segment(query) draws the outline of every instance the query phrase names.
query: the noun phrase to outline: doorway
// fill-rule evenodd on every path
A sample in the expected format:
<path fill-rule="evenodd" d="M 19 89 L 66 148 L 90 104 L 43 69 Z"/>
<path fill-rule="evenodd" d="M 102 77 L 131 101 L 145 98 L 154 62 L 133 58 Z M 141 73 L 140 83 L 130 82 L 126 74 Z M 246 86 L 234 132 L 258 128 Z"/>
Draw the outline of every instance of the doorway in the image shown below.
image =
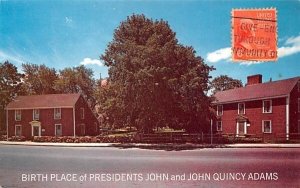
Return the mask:
<path fill-rule="evenodd" d="M 38 125 L 32 125 L 32 136 L 41 136 L 41 127 Z"/>
<path fill-rule="evenodd" d="M 246 122 L 244 121 L 242 122 L 237 122 L 237 125 L 236 130 L 237 136 L 245 136 L 243 135 L 247 134 L 247 129 Z"/>

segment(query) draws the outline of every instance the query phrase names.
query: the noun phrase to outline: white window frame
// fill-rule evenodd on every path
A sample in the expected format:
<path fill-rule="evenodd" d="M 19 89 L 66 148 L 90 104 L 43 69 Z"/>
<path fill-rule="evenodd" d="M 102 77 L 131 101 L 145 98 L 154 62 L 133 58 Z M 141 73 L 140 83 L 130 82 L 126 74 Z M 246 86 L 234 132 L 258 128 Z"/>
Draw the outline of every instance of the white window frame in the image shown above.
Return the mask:
<path fill-rule="evenodd" d="M 269 100 L 264 100 L 262 101 L 263 105 L 263 113 L 272 113 L 272 100 L 271 99 Z M 265 102 L 268 101 L 270 102 L 270 111 L 269 112 L 265 112 Z"/>
<path fill-rule="evenodd" d="M 62 117 L 61 112 L 61 108 L 55 108 L 54 109 L 54 119 L 61 119 L 61 115 Z M 57 111 L 59 109 L 59 113 L 56 113 L 56 109 Z M 58 114 L 59 114 L 59 117 L 55 115 Z"/>
<path fill-rule="evenodd" d="M 218 121 L 216 122 L 217 130 L 218 131 L 222 131 L 222 121 Z M 220 130 L 219 128 L 218 124 L 219 125 L 220 122 Z"/>
<path fill-rule="evenodd" d="M 95 130 L 97 134 L 98 132 L 98 126 L 97 122 L 94 122 Z"/>
<path fill-rule="evenodd" d="M 55 124 L 55 131 L 55 136 L 62 136 L 63 135 L 62 130 L 62 124 Z M 57 127 L 56 126 L 59 126 L 57 125 L 61 126 L 61 135 L 57 135 Z"/>
<path fill-rule="evenodd" d="M 245 103 L 238 103 L 238 113 L 239 115 L 243 115 L 246 114 L 246 110 Z M 244 106 L 243 111 L 243 113 L 240 112 L 240 105 L 243 105 Z"/>
<path fill-rule="evenodd" d="M 236 127 L 236 134 L 237 136 L 242 136 L 246 135 L 248 130 L 247 129 L 247 122 L 246 121 L 244 122 L 238 122 L 237 120 Z M 244 131 L 245 132 L 241 135 L 240 135 L 239 131 L 240 133 L 239 128 L 239 124 L 241 123 L 245 124 L 243 125 L 244 129 L 243 127 Z"/>
<path fill-rule="evenodd" d="M 34 127 L 38 127 L 39 129 L 39 134 L 38 132 L 39 136 L 38 134 L 39 138 L 41 135 L 41 124 L 39 123 L 35 124 L 32 124 L 31 127 L 31 134 L 33 137 L 34 133 Z"/>
<path fill-rule="evenodd" d="M 22 125 L 15 125 L 15 132 L 15 136 L 22 136 Z M 20 135 L 18 135 L 16 134 L 17 132 L 17 127 L 20 127 L 21 132 L 20 130 Z"/>
<path fill-rule="evenodd" d="M 217 105 L 217 114 L 218 116 L 222 116 L 223 114 L 223 105 Z M 221 110 L 219 114 L 219 109 L 221 106 Z"/>
<path fill-rule="evenodd" d="M 22 117 L 22 111 L 20 110 L 15 110 L 15 121 L 21 121 Z M 19 117 L 21 118 L 17 119 L 18 116 L 16 115 L 18 115 L 17 112 L 20 112 Z"/>
<path fill-rule="evenodd" d="M 80 108 L 80 117 L 81 119 L 85 119 L 85 112 L 84 108 Z"/>
<path fill-rule="evenodd" d="M 40 110 L 38 109 L 33 109 L 33 120 L 39 120 L 40 114 Z M 35 114 L 36 110 L 38 113 L 37 114 L 37 118 L 35 118 L 36 112 Z"/>
<path fill-rule="evenodd" d="M 80 124 L 80 129 L 82 136 L 85 136 L 86 132 L 86 128 L 85 124 Z M 82 128 L 83 128 L 83 129 L 82 130 Z M 83 130 L 85 131 L 82 131 Z"/>
<path fill-rule="evenodd" d="M 270 133 L 268 134 L 272 133 L 272 121 L 270 120 L 262 120 L 262 132 L 265 133 Z M 270 132 L 265 132 L 265 131 L 264 128 L 265 130 L 264 124 L 265 126 L 264 122 L 270 122 Z"/>

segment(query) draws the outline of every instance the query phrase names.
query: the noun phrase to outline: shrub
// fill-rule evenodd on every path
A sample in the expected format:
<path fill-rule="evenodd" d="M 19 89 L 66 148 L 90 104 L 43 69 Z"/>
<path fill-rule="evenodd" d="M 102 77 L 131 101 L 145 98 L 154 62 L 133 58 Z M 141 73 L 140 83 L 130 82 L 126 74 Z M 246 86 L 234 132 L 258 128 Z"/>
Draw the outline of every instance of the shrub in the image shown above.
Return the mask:
<path fill-rule="evenodd" d="M 13 137 L 9 137 L 8 140 L 9 141 L 26 141 L 25 137 L 23 136 L 11 136 Z"/>
<path fill-rule="evenodd" d="M 1 135 L 0 137 L 0 141 L 6 141 L 7 139 L 7 135 Z"/>

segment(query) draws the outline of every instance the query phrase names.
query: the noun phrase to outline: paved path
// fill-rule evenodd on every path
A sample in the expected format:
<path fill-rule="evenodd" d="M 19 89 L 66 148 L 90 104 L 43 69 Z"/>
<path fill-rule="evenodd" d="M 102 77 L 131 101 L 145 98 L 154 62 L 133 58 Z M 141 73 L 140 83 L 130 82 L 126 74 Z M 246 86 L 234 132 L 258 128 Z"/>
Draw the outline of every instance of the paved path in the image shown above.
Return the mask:
<path fill-rule="evenodd" d="M 47 146 L 68 147 L 123 147 L 121 146 L 128 147 L 140 147 L 161 146 L 174 146 L 176 145 L 184 147 L 185 146 L 192 147 L 196 148 L 211 147 L 210 145 L 194 144 L 128 144 L 108 143 L 57 143 L 37 142 L 28 142 L 30 141 L 22 142 L 21 142 L 0 141 L 0 144 L 7 145 L 17 145 L 38 146 Z M 220 147 L 239 148 L 300 148 L 300 144 L 228 144 L 226 145 L 213 145 L 213 147 Z"/>
<path fill-rule="evenodd" d="M 300 148 L 211 148 L 176 151 L 154 150 L 133 148 L 127 149 L 122 149 L 114 147 L 55 147 L 6 145 L 0 144 L 0 186 L 5 187 L 105 187 L 113 188 L 118 187 L 221 187 L 297 187 L 300 183 Z M 87 180 L 81 181 L 78 179 L 86 174 Z M 39 174 L 47 179 L 38 179 L 38 174 Z M 68 180 L 68 174 L 73 176 Z M 124 175 L 122 182 L 119 178 Z M 178 179 L 172 180 L 173 175 Z M 147 180 L 148 176 L 153 179 Z M 110 179 L 113 175 L 114 180 Z M 190 175 L 193 179 L 189 180 Z"/>

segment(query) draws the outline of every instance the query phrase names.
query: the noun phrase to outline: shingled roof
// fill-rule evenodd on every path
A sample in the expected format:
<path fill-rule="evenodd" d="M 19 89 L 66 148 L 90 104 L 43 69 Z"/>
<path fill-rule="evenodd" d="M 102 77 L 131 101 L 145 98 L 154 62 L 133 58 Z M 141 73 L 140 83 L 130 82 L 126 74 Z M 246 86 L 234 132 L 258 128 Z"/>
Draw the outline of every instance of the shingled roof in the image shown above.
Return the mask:
<path fill-rule="evenodd" d="M 6 109 L 10 110 L 13 109 L 23 109 L 44 108 L 57 108 L 59 107 L 72 108 L 80 97 L 80 94 L 48 94 L 46 95 L 41 95 L 21 96 L 17 97 L 14 101 L 10 102 L 7 106 Z"/>
<path fill-rule="evenodd" d="M 251 100 L 274 97 L 285 96 L 289 94 L 295 86 L 300 79 L 300 77 L 296 77 L 288 79 L 282 80 L 269 82 L 251 85 L 239 88 L 218 92 L 215 95 L 216 101 L 213 103 L 217 104 L 235 102 Z"/>

